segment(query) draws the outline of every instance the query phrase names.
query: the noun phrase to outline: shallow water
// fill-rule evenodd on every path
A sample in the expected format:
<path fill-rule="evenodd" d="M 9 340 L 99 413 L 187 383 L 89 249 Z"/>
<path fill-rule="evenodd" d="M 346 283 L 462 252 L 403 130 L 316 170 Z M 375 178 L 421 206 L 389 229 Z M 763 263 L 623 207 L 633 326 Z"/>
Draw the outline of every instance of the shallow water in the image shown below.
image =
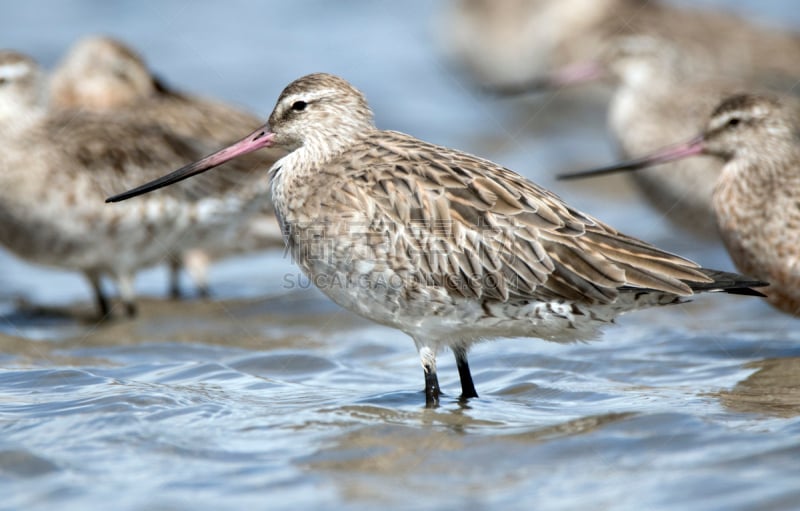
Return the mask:
<path fill-rule="evenodd" d="M 423 410 L 422 376 L 412 342 L 400 333 L 374 325 L 336 307 L 315 290 L 295 285 L 297 269 L 277 251 L 219 262 L 210 276 L 215 301 L 172 303 L 162 299 L 166 286 L 164 268 L 143 272 L 136 285 L 143 298 L 140 319 L 99 325 L 90 319 L 89 291 L 78 276 L 31 266 L 1 252 L 0 265 L 0 509 L 221 509 L 487 509 L 795 509 L 800 501 L 800 334 L 797 322 L 755 299 L 721 296 L 700 297 L 695 303 L 625 316 L 596 343 L 562 346 L 535 340 L 506 340 L 477 346 L 470 360 L 481 398 L 460 405 L 457 373 L 449 353 L 440 357 L 440 379 L 446 396 L 439 410 Z M 555 171 L 611 161 L 601 110 L 572 95 L 531 99 L 529 108 L 480 96 L 450 68 L 437 49 L 435 32 L 439 5 L 431 2 L 228 2 L 224 8 L 210 2 L 108 3 L 85 0 L 66 3 L 36 1 L 6 5 L 0 23 L 5 46 L 27 51 L 49 66 L 78 35 L 93 32 L 116 34 L 140 49 L 157 72 L 177 87 L 226 99 L 267 115 L 283 85 L 303 73 L 324 70 L 344 75 L 368 94 L 380 125 L 474 152 L 506 164 L 558 191 L 576 205 L 637 236 L 688 255 L 708 266 L 731 268 L 723 250 L 673 233 L 664 221 L 626 194 L 623 180 L 598 193 L 597 183 L 576 185 L 553 182 Z M 791 1 L 737 2 L 736 8 L 800 27 L 800 15 Z"/>

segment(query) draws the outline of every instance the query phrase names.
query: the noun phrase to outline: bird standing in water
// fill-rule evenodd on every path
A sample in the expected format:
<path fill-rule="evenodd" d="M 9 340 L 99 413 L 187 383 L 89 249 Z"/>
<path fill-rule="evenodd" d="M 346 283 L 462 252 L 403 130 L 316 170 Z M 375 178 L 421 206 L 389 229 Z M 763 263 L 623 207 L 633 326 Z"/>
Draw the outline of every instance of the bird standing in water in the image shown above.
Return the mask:
<path fill-rule="evenodd" d="M 462 398 L 477 397 L 467 358 L 468 348 L 476 342 L 497 337 L 534 337 L 561 342 L 592 338 L 599 327 L 625 312 L 645 307 L 677 303 L 703 290 L 757 295 L 751 288 L 761 282 L 708 269 L 623 234 L 564 203 L 559 197 L 493 162 L 396 132 L 376 129 L 370 109 L 362 93 L 340 77 L 322 73 L 305 76 L 285 87 L 266 125 L 235 144 L 156 180 L 107 200 L 117 202 L 160 188 L 206 171 L 229 160 L 264 147 L 281 147 L 290 152 L 270 169 L 274 205 L 298 266 L 337 304 L 364 317 L 407 333 L 415 341 L 424 371 L 427 406 L 438 406 L 440 395 L 435 356 L 445 346 L 454 352 L 461 381 Z"/>

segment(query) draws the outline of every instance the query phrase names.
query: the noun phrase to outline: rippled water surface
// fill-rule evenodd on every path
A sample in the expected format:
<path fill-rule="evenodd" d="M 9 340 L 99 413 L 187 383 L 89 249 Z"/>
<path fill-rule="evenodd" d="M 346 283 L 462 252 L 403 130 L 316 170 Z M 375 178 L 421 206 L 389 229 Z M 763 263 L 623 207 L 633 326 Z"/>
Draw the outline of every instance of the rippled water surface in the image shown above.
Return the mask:
<path fill-rule="evenodd" d="M 698 509 L 795 509 L 800 507 L 800 336 L 798 321 L 773 311 L 758 300 L 723 296 L 701 297 L 695 303 L 625 316 L 596 343 L 561 346 L 534 340 L 504 340 L 477 346 L 470 360 L 481 398 L 460 405 L 458 377 L 449 353 L 440 356 L 440 380 L 446 396 L 439 410 L 423 410 L 422 374 L 411 339 L 342 311 L 297 278 L 297 270 L 279 251 L 231 259 L 214 266 L 211 281 L 215 301 L 165 302 L 165 269 L 144 272 L 136 283 L 143 300 L 140 319 L 99 324 L 91 320 L 90 293 L 79 276 L 30 266 L 2 251 L 0 283 L 0 509 Z M 345 76 L 368 94 L 380 125 L 474 152 L 506 164 L 558 191 L 576 205 L 637 236 L 695 258 L 707 266 L 732 268 L 723 250 L 673 233 L 661 219 L 626 193 L 621 180 L 598 192 L 598 183 L 575 185 L 553 182 L 554 172 L 612 160 L 601 108 L 580 97 L 564 94 L 529 100 L 530 106 L 482 97 L 448 66 L 437 45 L 439 3 L 423 1 L 147 2 L 35 1 L 4 4 L 0 23 L 3 45 L 29 52 L 49 67 L 77 36 L 95 31 L 117 35 L 141 50 L 156 71 L 174 86 L 242 104 L 266 116 L 285 83 L 310 71 L 329 71 Z M 800 28 L 800 16 L 793 1 L 738 2 L 733 7 Z"/>

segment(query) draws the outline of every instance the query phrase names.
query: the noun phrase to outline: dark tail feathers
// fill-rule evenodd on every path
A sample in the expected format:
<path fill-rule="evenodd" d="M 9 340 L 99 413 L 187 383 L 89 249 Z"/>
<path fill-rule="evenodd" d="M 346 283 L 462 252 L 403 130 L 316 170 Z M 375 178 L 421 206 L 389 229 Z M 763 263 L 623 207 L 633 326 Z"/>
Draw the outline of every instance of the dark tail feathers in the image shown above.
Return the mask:
<path fill-rule="evenodd" d="M 703 268 L 699 270 L 709 277 L 713 279 L 713 282 L 707 283 L 686 282 L 695 293 L 702 292 L 724 292 L 730 294 L 764 297 L 765 295 L 752 288 L 764 287 L 769 285 L 769 283 L 748 278 L 738 274 L 724 271 Z"/>

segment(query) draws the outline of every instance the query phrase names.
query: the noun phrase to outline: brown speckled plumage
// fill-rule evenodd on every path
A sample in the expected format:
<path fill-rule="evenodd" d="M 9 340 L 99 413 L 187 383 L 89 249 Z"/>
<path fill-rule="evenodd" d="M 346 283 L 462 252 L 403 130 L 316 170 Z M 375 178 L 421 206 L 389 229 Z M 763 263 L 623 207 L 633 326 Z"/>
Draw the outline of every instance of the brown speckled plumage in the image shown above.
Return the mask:
<path fill-rule="evenodd" d="M 778 308 L 793 315 L 800 315 L 800 171 L 800 105 L 795 98 L 748 94 L 731 97 L 718 106 L 706 130 L 706 152 L 718 156 L 726 161 L 714 192 L 713 204 L 722 237 L 733 260 L 740 271 L 768 281 L 772 284 L 763 290 L 769 302 Z"/>
<path fill-rule="evenodd" d="M 415 340 L 426 376 L 426 395 L 429 406 L 438 402 L 435 356 L 440 347 L 450 346 L 456 354 L 464 397 L 476 397 L 466 358 L 467 348 L 476 341 L 498 337 L 535 337 L 564 342 L 592 338 L 597 328 L 623 312 L 648 306 L 679 302 L 699 290 L 741 289 L 751 284 L 732 275 L 714 272 L 625 235 L 564 203 L 559 197 L 497 164 L 456 150 L 434 145 L 401 133 L 376 129 L 365 97 L 343 79 L 327 74 L 314 74 L 296 80 L 283 91 L 266 127 L 245 138 L 237 147 L 252 151 L 261 145 L 276 145 L 292 151 L 271 168 L 273 200 L 296 262 L 319 288 L 338 304 L 374 321 L 403 330 Z M 110 199 L 121 200 L 205 170 L 239 153 L 230 147 L 209 158 L 181 169 L 159 181 Z"/>

